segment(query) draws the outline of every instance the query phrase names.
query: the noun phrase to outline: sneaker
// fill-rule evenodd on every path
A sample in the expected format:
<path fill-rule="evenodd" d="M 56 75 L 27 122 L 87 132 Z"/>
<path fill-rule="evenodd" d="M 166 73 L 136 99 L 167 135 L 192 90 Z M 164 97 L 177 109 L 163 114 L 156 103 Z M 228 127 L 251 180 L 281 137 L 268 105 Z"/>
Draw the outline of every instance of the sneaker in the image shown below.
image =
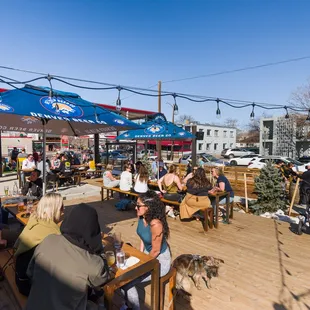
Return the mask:
<path fill-rule="evenodd" d="M 175 217 L 172 207 L 167 214 L 168 216 L 172 218 L 176 218 L 176 215 Z"/>

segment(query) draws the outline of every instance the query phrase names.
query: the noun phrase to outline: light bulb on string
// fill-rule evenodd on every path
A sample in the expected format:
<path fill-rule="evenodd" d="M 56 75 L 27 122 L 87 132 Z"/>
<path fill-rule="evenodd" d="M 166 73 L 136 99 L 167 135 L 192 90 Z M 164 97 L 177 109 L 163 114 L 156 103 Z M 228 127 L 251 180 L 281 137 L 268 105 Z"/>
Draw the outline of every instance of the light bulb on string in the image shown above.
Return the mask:
<path fill-rule="evenodd" d="M 220 100 L 218 99 L 216 100 L 217 104 L 216 117 L 218 119 L 222 118 L 221 117 L 221 112 L 219 106 L 219 104 Z"/>
<path fill-rule="evenodd" d="M 253 108 L 252 109 L 252 113 L 251 111 L 250 117 L 251 121 L 254 121 L 255 116 L 254 111 L 255 105 L 253 102 L 252 106 Z"/>
<path fill-rule="evenodd" d="M 116 101 L 116 109 L 117 111 L 121 111 L 121 104 L 120 93 L 122 89 L 119 85 L 117 88 L 117 89 L 119 93 L 118 92 L 118 97 Z"/>
<path fill-rule="evenodd" d="M 310 108 L 308 111 L 308 115 L 307 116 L 306 121 L 310 121 Z M 1 101 L 0 100 L 0 102 L 1 102 Z"/>
<path fill-rule="evenodd" d="M 289 119 L 288 107 L 287 109 L 286 105 L 284 108 L 286 111 L 285 119 Z"/>
<path fill-rule="evenodd" d="M 173 110 L 174 115 L 178 115 L 179 112 L 177 102 L 176 104 L 176 99 L 177 95 L 175 94 L 173 94 L 174 101 Z"/>

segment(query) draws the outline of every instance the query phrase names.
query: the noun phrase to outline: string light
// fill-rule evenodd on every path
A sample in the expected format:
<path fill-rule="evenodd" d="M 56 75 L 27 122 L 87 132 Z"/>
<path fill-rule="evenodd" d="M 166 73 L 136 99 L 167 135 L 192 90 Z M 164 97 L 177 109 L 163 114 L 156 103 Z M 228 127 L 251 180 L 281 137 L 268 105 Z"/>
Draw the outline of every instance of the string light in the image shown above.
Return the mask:
<path fill-rule="evenodd" d="M 289 119 L 289 115 L 287 106 L 284 106 L 284 108 L 286 111 L 285 119 Z"/>
<path fill-rule="evenodd" d="M 307 116 L 306 121 L 310 121 L 310 108 L 308 111 L 308 115 Z"/>
<path fill-rule="evenodd" d="M 255 117 L 254 111 L 255 105 L 253 102 L 252 107 L 252 111 L 250 115 L 251 122 L 252 121 L 253 121 Z"/>
<path fill-rule="evenodd" d="M 177 103 L 176 102 L 176 98 L 177 96 L 174 92 L 173 96 L 174 100 L 173 111 L 174 115 L 178 115 L 179 112 Z"/>
<path fill-rule="evenodd" d="M 120 93 L 122 89 L 119 85 L 117 88 L 118 92 L 118 97 L 116 101 L 116 109 L 117 111 L 121 111 L 121 104 Z"/>
<path fill-rule="evenodd" d="M 221 118 L 221 112 L 219 107 L 219 103 L 220 101 L 217 97 L 216 101 L 217 103 L 216 118 L 219 119 Z"/>

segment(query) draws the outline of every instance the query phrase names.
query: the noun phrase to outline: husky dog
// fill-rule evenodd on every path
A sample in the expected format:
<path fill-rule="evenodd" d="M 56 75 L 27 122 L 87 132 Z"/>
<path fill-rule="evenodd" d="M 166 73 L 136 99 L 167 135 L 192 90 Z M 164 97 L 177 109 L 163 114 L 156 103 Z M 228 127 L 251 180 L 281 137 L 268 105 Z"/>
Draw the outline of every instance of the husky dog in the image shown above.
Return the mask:
<path fill-rule="evenodd" d="M 199 290 L 201 290 L 200 281 L 202 279 L 204 280 L 207 287 L 211 289 L 211 284 L 210 282 L 212 277 L 218 277 L 218 270 L 221 263 L 225 262 L 221 259 L 210 256 L 204 256 L 189 254 L 182 254 L 176 258 L 173 262 L 173 267 L 175 267 L 177 271 L 176 280 L 176 289 L 181 290 L 186 293 L 190 296 L 191 294 L 189 292 L 191 288 L 191 279 L 194 283 L 195 287 Z"/>

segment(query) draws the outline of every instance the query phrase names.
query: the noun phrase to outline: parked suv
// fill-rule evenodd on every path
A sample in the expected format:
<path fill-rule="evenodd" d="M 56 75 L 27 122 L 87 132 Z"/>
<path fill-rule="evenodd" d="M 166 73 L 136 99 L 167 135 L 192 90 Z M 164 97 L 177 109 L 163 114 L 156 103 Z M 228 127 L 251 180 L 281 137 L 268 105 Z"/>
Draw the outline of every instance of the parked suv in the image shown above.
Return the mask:
<path fill-rule="evenodd" d="M 225 158 L 230 158 L 230 159 L 234 157 L 240 157 L 245 155 L 254 154 L 254 152 L 249 151 L 239 148 L 228 148 L 230 149 L 225 149 L 221 152 L 221 156 Z"/>

